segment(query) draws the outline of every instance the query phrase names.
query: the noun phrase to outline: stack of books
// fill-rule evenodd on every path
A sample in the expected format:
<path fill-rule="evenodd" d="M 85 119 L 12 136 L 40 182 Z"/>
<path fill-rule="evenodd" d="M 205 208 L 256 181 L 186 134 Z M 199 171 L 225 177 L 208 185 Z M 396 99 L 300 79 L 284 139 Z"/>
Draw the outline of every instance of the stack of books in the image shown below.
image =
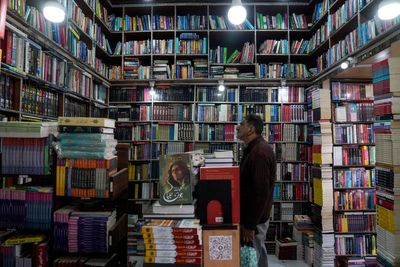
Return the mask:
<path fill-rule="evenodd" d="M 331 107 L 331 102 L 330 97 L 329 84 L 324 84 L 324 89 L 317 88 L 307 91 L 308 120 L 311 124 L 309 128 L 309 133 L 308 138 L 313 142 L 310 153 L 309 160 L 312 165 L 311 170 L 311 174 L 313 185 L 312 200 L 312 220 L 315 226 L 315 239 L 313 263 L 317 266 L 333 266 L 335 254 L 334 248 L 333 215 L 332 216 L 333 204 L 332 171 L 332 151 L 333 151 L 331 123 L 331 110 L 323 107 Z"/>
<path fill-rule="evenodd" d="M 114 133 L 115 121 L 110 119 L 77 117 L 59 117 L 60 140 L 57 152 L 58 156 L 57 164 L 56 195 L 61 196 L 88 197 L 108 198 L 110 195 L 111 187 L 109 177 L 117 172 L 117 160 L 115 148 L 118 142 L 114 138 Z"/>
<path fill-rule="evenodd" d="M 54 214 L 54 238 L 53 247 L 55 251 L 74 253 L 108 253 L 110 245 L 109 240 L 109 233 L 116 223 L 116 211 L 79 211 L 77 206 L 68 206 L 57 210 Z"/>
<path fill-rule="evenodd" d="M 314 244 L 314 225 L 311 219 L 308 215 L 294 215 L 293 239 L 297 241 L 297 259 L 306 261 L 310 265 L 312 265 L 313 252 Z"/>
<path fill-rule="evenodd" d="M 0 253 L 2 257 L 2 266 L 6 267 L 9 266 L 47 266 L 47 258 L 49 257 L 48 252 L 46 248 L 48 244 L 44 236 L 39 234 L 31 235 L 14 235 L 10 236 L 7 234 L 9 236 L 5 238 L 5 241 L 1 243 L 0 248 Z"/>
<path fill-rule="evenodd" d="M 375 101 L 375 111 L 376 120 L 374 124 L 375 129 L 376 151 L 376 175 L 377 197 L 377 257 L 379 266 L 395 266 L 400 264 L 400 249 L 398 240 L 400 226 L 396 219 L 399 215 L 400 186 L 397 182 L 400 174 L 400 159 L 399 155 L 400 147 L 400 126 L 398 105 L 400 97 L 399 75 L 400 57 L 393 57 L 386 60 L 382 61 L 373 65 L 373 77 Z"/>
<path fill-rule="evenodd" d="M 205 167 L 222 167 L 233 166 L 234 158 L 232 150 L 227 150 L 225 151 L 215 151 L 213 154 L 205 155 Z"/>
<path fill-rule="evenodd" d="M 191 266 L 201 266 L 202 262 L 202 249 L 201 228 L 199 220 L 195 219 L 185 219 L 181 220 L 151 220 L 140 229 L 142 233 L 145 245 L 145 254 L 144 263 L 185 264 L 191 264 Z"/>
<path fill-rule="evenodd" d="M 2 175 L 11 174 L 50 175 L 50 165 L 51 160 L 50 153 L 50 147 L 51 137 L 49 136 L 57 133 L 57 123 L 49 122 L 42 122 L 38 123 L 34 122 L 0 122 L 0 143 L 2 154 L 1 161 Z"/>
<path fill-rule="evenodd" d="M 142 234 L 141 233 L 141 229 L 143 225 L 147 223 L 147 220 L 141 219 L 138 218 L 138 215 L 128 214 L 128 219 L 127 246 L 128 266 L 135 266 L 134 263 L 135 262 L 141 266 L 140 264 L 143 264 L 143 257 L 145 253 L 145 247 Z"/>

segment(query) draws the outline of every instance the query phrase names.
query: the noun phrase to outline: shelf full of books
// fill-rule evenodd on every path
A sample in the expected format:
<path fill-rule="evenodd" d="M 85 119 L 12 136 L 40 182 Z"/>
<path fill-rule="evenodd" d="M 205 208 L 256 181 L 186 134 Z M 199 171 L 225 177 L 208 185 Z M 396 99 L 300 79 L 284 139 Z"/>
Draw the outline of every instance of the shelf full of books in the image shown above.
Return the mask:
<path fill-rule="evenodd" d="M 18 28 L 31 39 L 47 50 L 50 50 L 60 57 L 65 58 L 68 62 L 72 62 L 97 78 L 108 82 L 109 75 L 102 72 L 99 68 L 95 67 L 95 59 L 101 56 L 105 61 L 104 54 L 96 53 L 95 47 L 106 46 L 102 44 L 107 40 L 101 34 L 93 22 L 93 13 L 89 14 L 91 10 L 87 5 L 85 1 L 58 1 L 66 8 L 66 21 L 59 24 L 48 22 L 44 17 L 37 3 L 23 1 L 9 1 L 7 16 L 7 22 Z M 112 63 L 111 61 L 108 68 L 112 70 Z"/>
<path fill-rule="evenodd" d="M 108 84 L 100 81 L 84 70 L 73 64 L 69 64 L 66 59 L 54 52 L 47 50 L 10 23 L 6 25 L 5 38 L 2 42 L 2 50 L 5 56 L 2 65 L 0 96 L 0 105 L 1 115 L 11 120 L 19 120 L 27 116 L 42 120 L 54 120 L 59 116 L 89 116 L 96 109 L 92 106 L 95 104 L 104 108 L 108 106 Z M 108 114 L 97 114 L 106 116 Z"/>
<path fill-rule="evenodd" d="M 374 97 L 374 102 L 375 106 L 374 110 L 375 120 L 374 124 L 376 141 L 376 166 L 377 214 L 377 252 L 378 266 L 394 266 L 398 264 L 399 260 L 399 254 L 396 249 L 397 245 L 396 239 L 398 235 L 398 224 L 395 218 L 398 217 L 398 189 L 397 181 L 400 170 L 399 168 L 400 162 L 397 154 L 399 150 L 399 142 L 398 135 L 399 124 L 398 117 L 399 112 L 397 108 L 399 91 L 396 85 L 399 80 L 396 76 L 400 60 L 397 53 L 387 59 L 372 65 Z"/>
<path fill-rule="evenodd" d="M 231 25 L 226 18 L 226 11 L 230 5 L 204 4 L 195 8 L 193 4 L 172 5 L 167 8 L 162 5 L 143 6 L 139 5 L 115 5 L 106 1 L 60 1 L 67 9 L 67 21 L 59 25 L 48 24 L 36 5 L 24 1 L 20 2 L 9 1 L 9 13 L 12 23 L 16 22 L 29 29 L 28 34 L 39 33 L 40 44 L 47 47 L 46 40 L 50 40 L 51 47 L 93 75 L 108 81 L 114 80 L 120 82 L 124 79 L 168 79 L 175 80 L 216 78 L 235 79 L 282 79 L 309 80 L 328 68 L 334 66 L 344 58 L 358 52 L 397 29 L 398 19 L 382 22 L 372 13 L 378 1 L 336 1 L 331 7 L 327 0 L 307 3 L 283 3 L 279 5 L 261 4 L 247 4 L 248 19 L 240 26 Z M 239 39 L 235 37 L 239 32 L 241 36 Z"/>
<path fill-rule="evenodd" d="M 372 83 L 331 81 L 332 96 L 334 116 L 333 131 L 333 173 L 334 205 L 335 245 L 336 261 L 340 264 L 348 263 L 349 259 L 372 262 L 376 259 L 376 219 L 375 160 L 375 139 L 373 123 L 374 117 L 374 95 Z"/>
<path fill-rule="evenodd" d="M 307 213 L 307 205 L 309 197 L 307 162 L 307 125 L 306 106 L 303 86 L 274 87 L 225 84 L 225 90 L 221 92 L 213 84 L 173 84 L 157 83 L 152 91 L 145 83 L 134 86 L 112 86 L 110 93 L 110 118 L 116 119 L 116 137 L 120 142 L 130 144 L 129 187 L 129 199 L 136 203 L 147 204 L 159 199 L 159 157 L 196 150 L 203 150 L 207 155 L 219 150 L 233 150 L 233 163 L 238 164 L 240 157 L 240 144 L 236 137 L 236 126 L 247 114 L 259 114 L 265 122 L 263 136 L 274 148 L 278 162 L 278 175 L 274 193 L 276 215 L 271 223 L 273 240 L 291 236 L 291 225 L 294 215 Z"/>

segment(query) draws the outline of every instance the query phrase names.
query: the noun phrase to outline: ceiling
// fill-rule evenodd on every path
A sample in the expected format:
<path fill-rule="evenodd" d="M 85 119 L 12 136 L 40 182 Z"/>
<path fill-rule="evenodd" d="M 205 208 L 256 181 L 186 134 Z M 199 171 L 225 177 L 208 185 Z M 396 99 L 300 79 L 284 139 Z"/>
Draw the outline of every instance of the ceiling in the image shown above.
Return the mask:
<path fill-rule="evenodd" d="M 176 0 L 175 1 L 171 0 L 111 0 L 109 1 L 113 4 L 119 5 L 124 4 L 150 4 L 154 3 L 154 4 L 175 3 L 193 3 L 200 2 L 197 0 L 186 0 L 182 1 Z M 289 0 L 270 0 L 266 1 L 256 0 L 242 0 L 243 5 L 244 4 L 255 3 L 269 3 L 274 2 L 272 3 L 281 2 L 281 3 L 292 2 Z M 201 3 L 228 3 L 228 4 L 232 2 L 232 0 L 217 0 L 219 1 L 211 0 L 202 0 Z M 294 2 L 309 2 L 309 0 L 297 0 Z"/>

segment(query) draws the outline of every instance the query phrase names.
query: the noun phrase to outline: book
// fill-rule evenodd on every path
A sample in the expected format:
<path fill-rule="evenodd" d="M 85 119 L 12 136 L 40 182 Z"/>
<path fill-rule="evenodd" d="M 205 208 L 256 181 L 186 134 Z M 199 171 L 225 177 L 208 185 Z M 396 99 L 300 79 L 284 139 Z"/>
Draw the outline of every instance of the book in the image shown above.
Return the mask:
<path fill-rule="evenodd" d="M 87 126 L 98 127 L 115 128 L 115 120 L 103 118 L 99 118 L 79 117 L 58 117 L 58 122 L 60 126 Z"/>
<path fill-rule="evenodd" d="M 237 207 L 240 207 L 240 188 L 239 183 L 240 183 L 239 179 L 240 173 L 239 167 L 200 167 L 200 180 L 213 180 L 211 181 L 220 180 L 230 180 L 231 208 L 231 218 L 224 218 L 222 222 L 240 223 L 240 209 Z M 209 212 L 214 214 L 216 216 L 222 216 L 217 214 L 217 210 L 210 210 Z M 207 211 L 207 217 L 209 215 Z"/>
<path fill-rule="evenodd" d="M 61 133 L 95 133 L 112 134 L 114 133 L 114 129 L 110 128 L 95 127 L 87 126 L 61 126 L 60 125 L 59 130 Z"/>
<path fill-rule="evenodd" d="M 165 155 L 159 157 L 159 170 L 160 180 L 159 187 L 160 197 L 159 201 L 161 205 L 188 204 L 192 204 L 192 167 L 191 156 L 188 154 L 176 154 L 172 155 Z"/>
<path fill-rule="evenodd" d="M 0 122 L 0 137 L 36 138 L 42 138 L 47 137 L 51 134 L 57 134 L 57 122 L 21 122 L 17 121 L 15 122 Z"/>

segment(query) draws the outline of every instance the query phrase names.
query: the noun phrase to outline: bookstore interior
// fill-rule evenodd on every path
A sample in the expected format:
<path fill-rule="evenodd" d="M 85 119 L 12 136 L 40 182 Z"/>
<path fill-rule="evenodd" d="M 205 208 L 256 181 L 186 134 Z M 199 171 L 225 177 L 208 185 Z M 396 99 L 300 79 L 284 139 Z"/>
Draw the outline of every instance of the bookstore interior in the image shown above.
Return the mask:
<path fill-rule="evenodd" d="M 240 207 L 240 165 L 245 145 L 237 136 L 237 128 L 250 113 L 260 116 L 264 122 L 262 136 L 273 149 L 276 160 L 276 175 L 272 190 L 265 190 L 273 200 L 265 242 L 268 256 L 283 262 L 294 260 L 308 266 L 400 266 L 400 190 L 395 183 L 400 177 L 400 89 L 400 0 L 241 0 L 200 1 L 110 0 L 0 0 L 0 267 L 61 266 L 183 266 L 249 266 L 256 255 L 253 247 L 242 244 L 240 212 L 250 207 Z"/>

